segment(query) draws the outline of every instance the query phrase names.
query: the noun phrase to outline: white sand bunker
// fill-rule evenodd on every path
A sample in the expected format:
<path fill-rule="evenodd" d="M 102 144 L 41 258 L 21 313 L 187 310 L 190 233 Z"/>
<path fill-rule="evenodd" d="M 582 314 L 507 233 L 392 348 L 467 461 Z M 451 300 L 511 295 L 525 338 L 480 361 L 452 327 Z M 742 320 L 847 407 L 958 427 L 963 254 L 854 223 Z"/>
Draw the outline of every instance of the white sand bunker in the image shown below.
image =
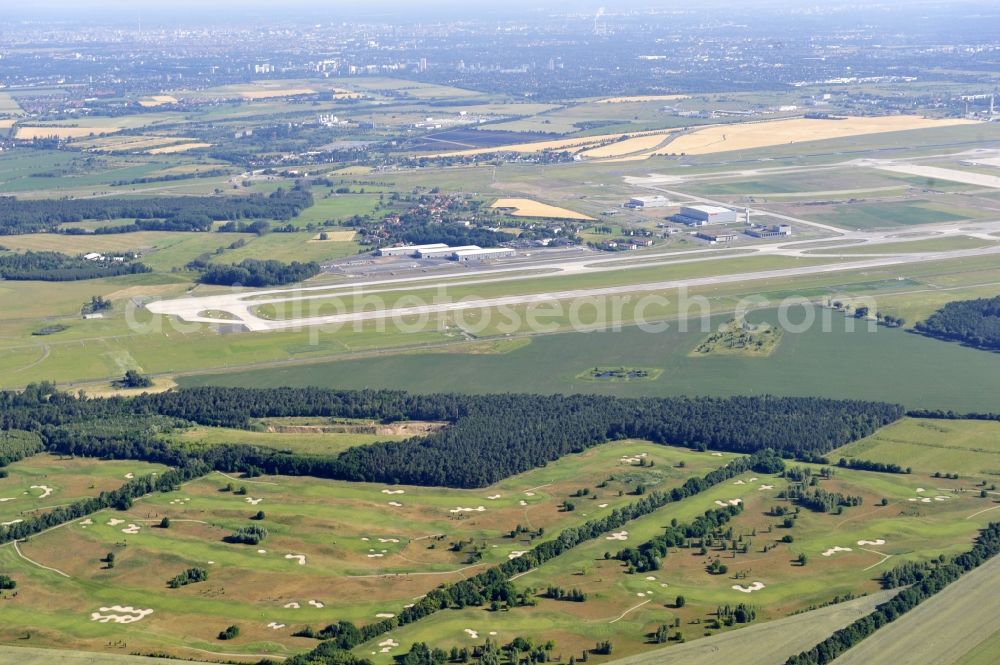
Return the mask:
<path fill-rule="evenodd" d="M 862 546 L 868 545 L 869 546 L 875 546 L 884 545 L 886 541 L 883 539 L 877 539 L 875 540 L 861 540 L 857 541 L 857 545 Z"/>
<path fill-rule="evenodd" d="M 535 496 L 535 493 L 533 492 L 528 491 L 524 493 L 526 497 L 531 497 Z"/>
<path fill-rule="evenodd" d="M 391 649 L 399 646 L 398 642 L 391 638 L 389 638 L 379 643 L 378 645 L 380 648 L 381 653 L 389 653 Z M 389 615 L 390 617 L 393 615 Z"/>
<path fill-rule="evenodd" d="M 259 554 L 266 554 L 268 550 L 264 549 L 258 549 L 257 552 Z"/>
<path fill-rule="evenodd" d="M 479 636 L 478 632 L 468 628 L 467 627 L 464 631 L 471 639 L 476 640 L 480 637 Z"/>
<path fill-rule="evenodd" d="M 654 576 L 647 576 L 645 579 L 648 581 L 655 581 L 657 578 Z"/>
<path fill-rule="evenodd" d="M 831 548 L 830 548 L 823 552 L 821 556 L 829 557 L 839 552 L 851 552 L 853 549 L 842 547 L 836 546 Z"/>
<path fill-rule="evenodd" d="M 127 473 L 123 476 L 127 479 L 134 479 L 134 473 L 130 472 L 128 473 Z"/>
<path fill-rule="evenodd" d="M 37 489 L 42 490 L 42 494 L 36 497 L 40 499 L 44 499 L 50 496 L 54 492 L 53 488 L 43 485 L 32 485 L 29 489 Z"/>
<path fill-rule="evenodd" d="M 508 559 L 511 560 L 518 558 L 522 556 L 528 552 L 526 551 L 513 551 L 509 554 L 508 555 Z"/>
<path fill-rule="evenodd" d="M 296 602 L 290 602 L 282 606 L 286 609 L 300 609 L 300 604 Z"/>
<path fill-rule="evenodd" d="M 519 503 L 520 506 L 525 507 L 523 506 L 528 506 L 528 504 L 526 501 L 522 500 L 520 500 Z"/>
<path fill-rule="evenodd" d="M 604 508 L 608 507 L 609 504 L 605 503 L 603 503 L 598 505 L 599 508 Z"/>
<path fill-rule="evenodd" d="M 259 504 L 264 499 L 260 498 L 256 498 L 256 499 L 250 497 L 246 497 L 245 501 L 250 504 L 255 506 Z"/>
<path fill-rule="evenodd" d="M 637 595 L 639 597 L 646 597 L 646 593 L 642 592 L 637 592 L 636 596 Z"/>
<path fill-rule="evenodd" d="M 277 630 L 285 627 L 285 624 L 273 622 L 267 623 L 267 627 L 274 630 Z"/>
<path fill-rule="evenodd" d="M 3 503 L 15 500 L 15 498 L 11 498 L 9 497 L 7 498 L 0 498 L 0 503 Z"/>
<path fill-rule="evenodd" d="M 743 485 L 746 483 L 742 480 L 738 480 L 733 483 L 735 485 Z"/>
<path fill-rule="evenodd" d="M 925 503 L 931 503 L 932 501 L 932 499 L 928 497 L 925 497 L 920 499 L 920 502 Z"/>
<path fill-rule="evenodd" d="M 380 491 L 384 494 L 391 495 L 404 494 L 405 492 L 406 491 L 401 489 L 395 490 L 384 489 Z"/>
<path fill-rule="evenodd" d="M 284 558 L 290 560 L 296 560 L 299 565 L 305 565 L 306 561 L 306 556 L 304 555 L 286 554 Z"/>
<path fill-rule="evenodd" d="M 379 542 L 382 543 L 400 543 L 399 539 L 395 538 L 378 538 Z"/>
<path fill-rule="evenodd" d="M 623 530 L 619 532 L 613 533 L 605 538 L 607 540 L 615 540 L 624 541 L 628 539 L 628 531 Z"/>
<path fill-rule="evenodd" d="M 370 540 L 368 537 L 361 537 L 361 540 L 366 542 Z"/>
<path fill-rule="evenodd" d="M 922 493 L 926 491 L 925 488 L 919 487 L 917 488 L 916 488 L 915 492 L 920 493 Z"/>
<path fill-rule="evenodd" d="M 129 523 L 127 527 L 121 530 L 124 533 L 128 535 L 136 535 L 140 533 L 141 526 L 135 524 Z"/>
<path fill-rule="evenodd" d="M 112 526 L 113 527 L 122 524 L 126 523 L 125 522 L 124 520 L 114 518 L 110 518 L 107 523 L 108 526 Z"/>
<path fill-rule="evenodd" d="M 91 620 L 101 623 L 107 623 L 130 624 L 141 620 L 147 616 L 153 613 L 153 609 L 137 609 L 130 606 L 123 606 L 115 605 L 108 607 L 102 607 L 96 612 L 91 612 Z"/>
<path fill-rule="evenodd" d="M 383 612 L 375 614 L 377 615 L 374 616 L 381 619 L 394 618 L 395 616 L 396 615 L 392 613 Z"/>
<path fill-rule="evenodd" d="M 939 495 L 934 497 L 935 502 L 936 501 L 945 501 L 950 499 L 951 497 L 944 495 Z"/>
<path fill-rule="evenodd" d="M 322 602 L 314 600 L 309 600 L 308 603 L 309 605 L 318 609 L 324 608 L 324 604 Z"/>
<path fill-rule="evenodd" d="M 722 453 L 718 452 L 714 452 L 710 455 L 717 457 L 722 457 L 723 455 Z"/>
<path fill-rule="evenodd" d="M 5 527 L 14 525 L 23 522 L 23 520 L 21 519 L 16 519 L 12 521 L 0 523 L 0 526 L 4 526 Z"/>
<path fill-rule="evenodd" d="M 210 565 L 214 565 L 215 563 L 215 561 L 207 561 L 207 564 Z"/>
<path fill-rule="evenodd" d="M 756 477 L 752 477 L 748 479 L 748 482 L 753 482 L 758 480 L 758 478 Z"/>
<path fill-rule="evenodd" d="M 390 501 L 389 500 L 388 505 L 395 507 L 401 507 L 404 505 L 400 503 L 395 501 Z"/>
<path fill-rule="evenodd" d="M 454 509 L 449 510 L 450 513 L 475 512 L 483 512 L 487 509 L 483 506 L 479 506 L 475 508 L 467 507 L 458 507 Z"/>
<path fill-rule="evenodd" d="M 502 495 L 500 494 L 496 494 L 487 497 L 488 500 L 495 500 L 500 499 Z"/>
<path fill-rule="evenodd" d="M 766 585 L 760 582 L 755 582 L 750 585 L 746 587 L 739 585 L 734 585 L 730 588 L 745 593 L 750 593 L 764 589 Z"/>
<path fill-rule="evenodd" d="M 667 588 L 669 585 L 666 583 L 661 583 L 660 586 L 664 588 Z"/>
<path fill-rule="evenodd" d="M 415 604 L 413 603 L 408 604 L 404 605 L 404 609 L 407 609 L 415 606 Z"/>
<path fill-rule="evenodd" d="M 774 489 L 774 485 L 763 484 L 757 489 L 762 490 L 770 490 Z"/>
<path fill-rule="evenodd" d="M 733 506 L 738 505 L 743 501 L 737 498 L 738 499 L 731 499 L 726 502 L 721 501 L 717 500 L 713 503 L 721 507 Z"/>
<path fill-rule="evenodd" d="M 378 553 L 370 554 L 372 553 L 368 554 L 367 555 L 368 558 L 380 558 L 384 557 L 384 554 Z"/>
<path fill-rule="evenodd" d="M 88 518 L 78 523 L 82 526 L 85 527 L 92 525 L 93 525 L 94 521 L 90 518 Z"/>

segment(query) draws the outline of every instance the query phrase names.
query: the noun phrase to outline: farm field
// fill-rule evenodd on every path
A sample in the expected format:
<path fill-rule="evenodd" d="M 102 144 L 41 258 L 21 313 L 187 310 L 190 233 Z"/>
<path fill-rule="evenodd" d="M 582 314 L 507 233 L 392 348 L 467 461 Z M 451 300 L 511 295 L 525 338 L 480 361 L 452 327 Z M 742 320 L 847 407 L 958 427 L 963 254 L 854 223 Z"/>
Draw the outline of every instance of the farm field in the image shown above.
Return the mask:
<path fill-rule="evenodd" d="M 491 207 L 501 209 L 513 209 L 512 215 L 516 217 L 538 217 L 558 219 L 591 220 L 592 218 L 577 212 L 531 200 L 532 199 L 505 198 L 496 200 Z"/>
<path fill-rule="evenodd" d="M 746 393 L 868 398 L 900 402 L 908 407 L 951 408 L 961 412 L 994 409 L 993 395 L 1000 386 L 1000 357 L 897 330 L 868 331 L 863 323 L 848 333 L 838 314 L 829 333 L 816 326 L 802 333 L 785 333 L 770 357 L 715 356 L 694 358 L 688 356 L 706 335 L 693 323 L 688 333 L 678 331 L 677 321 L 666 330 L 652 333 L 628 326 L 617 332 L 561 333 L 533 337 L 530 344 L 501 355 L 422 354 L 340 361 L 331 363 L 183 377 L 177 380 L 183 386 L 206 385 L 318 385 L 343 388 L 392 387 L 419 392 L 450 390 L 474 392 L 515 391 L 633 395 L 729 395 Z M 664 373 L 655 381 L 608 383 L 581 381 L 575 377 L 595 366 L 660 368 Z M 894 367 L 894 372 L 868 372 L 859 368 Z M 946 380 L 952 388 L 944 395 L 934 387 Z M 777 323 L 775 318 L 753 315 L 749 320 Z M 489 388 L 480 381 L 483 374 L 491 377 Z"/>

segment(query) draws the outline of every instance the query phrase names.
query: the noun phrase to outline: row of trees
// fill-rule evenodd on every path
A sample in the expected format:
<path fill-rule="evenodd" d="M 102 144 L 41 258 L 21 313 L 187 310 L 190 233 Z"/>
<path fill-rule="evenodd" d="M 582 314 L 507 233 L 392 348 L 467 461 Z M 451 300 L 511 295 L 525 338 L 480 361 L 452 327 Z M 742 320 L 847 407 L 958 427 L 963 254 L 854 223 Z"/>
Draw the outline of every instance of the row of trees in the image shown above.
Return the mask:
<path fill-rule="evenodd" d="M 246 259 L 239 263 L 227 265 L 209 264 L 199 277 L 200 283 L 230 286 L 264 287 L 290 284 L 303 281 L 320 273 L 320 266 L 315 262 L 298 262 L 286 263 L 275 260 Z"/>
<path fill-rule="evenodd" d="M 134 224 L 105 228 L 95 233 L 117 233 L 143 229 L 161 228 L 142 224 L 142 220 L 162 220 L 164 230 L 209 230 L 213 221 L 249 219 L 274 219 L 287 220 L 295 217 L 314 203 L 311 193 L 306 188 L 296 188 L 289 191 L 279 189 L 267 196 L 256 194 L 245 196 L 199 196 L 155 197 L 134 199 L 114 198 L 70 199 L 20 199 L 12 197 L 0 197 L 0 235 L 58 231 L 61 224 L 92 220 L 136 219 Z"/>
<path fill-rule="evenodd" d="M 723 525 L 742 512 L 743 508 L 742 503 L 715 510 L 710 510 L 687 524 L 678 524 L 675 519 L 662 533 L 635 547 L 628 547 L 616 553 L 613 558 L 627 563 L 630 569 L 640 573 L 659 570 L 663 558 L 667 556 L 670 548 L 688 547 L 693 544 L 693 539 L 702 540 L 717 533 Z"/>
<path fill-rule="evenodd" d="M 981 565 L 1000 552 L 1000 522 L 993 522 L 981 531 L 972 549 L 928 570 L 926 575 L 890 600 L 876 607 L 874 611 L 835 633 L 811 649 L 788 659 L 785 665 L 825 665 L 833 662 L 837 657 L 881 628 L 895 620 L 941 590 L 964 574 Z"/>
<path fill-rule="evenodd" d="M 44 449 L 44 443 L 38 433 L 19 430 L 9 430 L 0 432 L 0 468 L 38 453 Z"/>
<path fill-rule="evenodd" d="M 71 256 L 63 253 L 47 251 L 39 252 L 28 251 L 24 253 L 13 253 L 0 256 L 0 277 L 8 280 L 73 281 L 93 279 L 151 272 L 151 268 L 142 263 L 130 259 L 121 261 L 107 260 L 88 260 L 80 256 Z"/>
<path fill-rule="evenodd" d="M 904 468 L 897 464 L 877 462 L 858 458 L 839 458 L 838 466 L 844 468 L 885 473 L 906 474 L 912 473 L 912 468 L 908 467 Z"/>

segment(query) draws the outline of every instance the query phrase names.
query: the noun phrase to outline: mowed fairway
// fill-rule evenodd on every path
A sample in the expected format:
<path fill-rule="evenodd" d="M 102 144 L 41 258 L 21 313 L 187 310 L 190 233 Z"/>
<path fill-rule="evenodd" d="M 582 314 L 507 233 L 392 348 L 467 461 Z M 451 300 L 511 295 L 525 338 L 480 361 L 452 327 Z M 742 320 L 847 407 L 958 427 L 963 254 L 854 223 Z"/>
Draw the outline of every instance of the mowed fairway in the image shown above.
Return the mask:
<path fill-rule="evenodd" d="M 117 640 L 127 640 L 129 651 L 162 651 L 179 656 L 203 657 L 208 653 L 288 655 L 316 644 L 291 634 L 307 624 L 321 626 L 344 618 L 361 624 L 377 621 L 379 614 L 398 614 L 411 600 L 444 581 L 455 581 L 533 546 L 528 533 L 513 539 L 508 534 L 518 523 L 546 530 L 542 540 L 634 500 L 626 492 L 636 481 L 669 489 L 724 463 L 727 458 L 641 442 L 623 441 L 596 447 L 483 489 L 463 490 L 337 482 L 303 477 L 266 476 L 247 480 L 216 473 L 185 485 L 178 491 L 144 497 L 127 512 L 103 511 L 20 543 L 20 554 L 10 546 L 0 547 L 0 568 L 18 579 L 18 595 L 0 603 L 0 638 L 14 644 L 27 624 L 33 626 L 32 645 L 60 646 L 102 651 Z M 154 611 L 128 626 L 91 620 L 91 613 L 114 605 Z M 267 528 L 269 535 L 259 546 L 228 544 L 222 539 L 237 527 L 255 523 Z M 570 513 L 558 508 L 579 486 L 594 486 L 611 477 L 601 496 Z M 209 570 L 209 581 L 180 589 L 167 589 L 166 580 L 193 565 Z M 220 629 L 233 623 L 241 625 L 241 637 L 221 644 L 214 638 Z M 643 453 L 656 467 L 639 467 L 628 460 Z M 116 553 L 116 565 L 110 569 L 99 561 L 110 551 Z M 481 557 L 470 557 L 469 542 L 481 547 Z M 270 436 L 270 445 L 285 445 L 283 436 Z M 168 530 L 157 526 L 164 515 L 172 520 Z M 259 523 L 249 520 L 259 510 L 266 514 Z M 459 540 L 467 543 L 456 551 L 451 545 Z"/>

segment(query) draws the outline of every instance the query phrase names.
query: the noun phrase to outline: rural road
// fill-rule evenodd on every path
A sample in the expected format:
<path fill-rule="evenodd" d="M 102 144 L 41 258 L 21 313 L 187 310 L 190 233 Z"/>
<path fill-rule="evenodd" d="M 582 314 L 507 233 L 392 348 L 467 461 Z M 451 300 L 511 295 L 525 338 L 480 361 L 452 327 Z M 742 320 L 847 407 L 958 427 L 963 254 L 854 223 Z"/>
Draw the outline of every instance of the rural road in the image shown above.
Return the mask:
<path fill-rule="evenodd" d="M 862 598 L 769 622 L 757 624 L 693 641 L 657 649 L 650 652 L 612 661 L 606 665 L 719 665 L 731 663 L 741 665 L 783 665 L 788 658 L 814 646 L 835 631 L 872 611 L 876 605 L 892 597 L 897 590 L 878 592 Z M 905 657 L 892 664 L 910 663 Z M 874 665 L 873 661 L 865 665 Z"/>

